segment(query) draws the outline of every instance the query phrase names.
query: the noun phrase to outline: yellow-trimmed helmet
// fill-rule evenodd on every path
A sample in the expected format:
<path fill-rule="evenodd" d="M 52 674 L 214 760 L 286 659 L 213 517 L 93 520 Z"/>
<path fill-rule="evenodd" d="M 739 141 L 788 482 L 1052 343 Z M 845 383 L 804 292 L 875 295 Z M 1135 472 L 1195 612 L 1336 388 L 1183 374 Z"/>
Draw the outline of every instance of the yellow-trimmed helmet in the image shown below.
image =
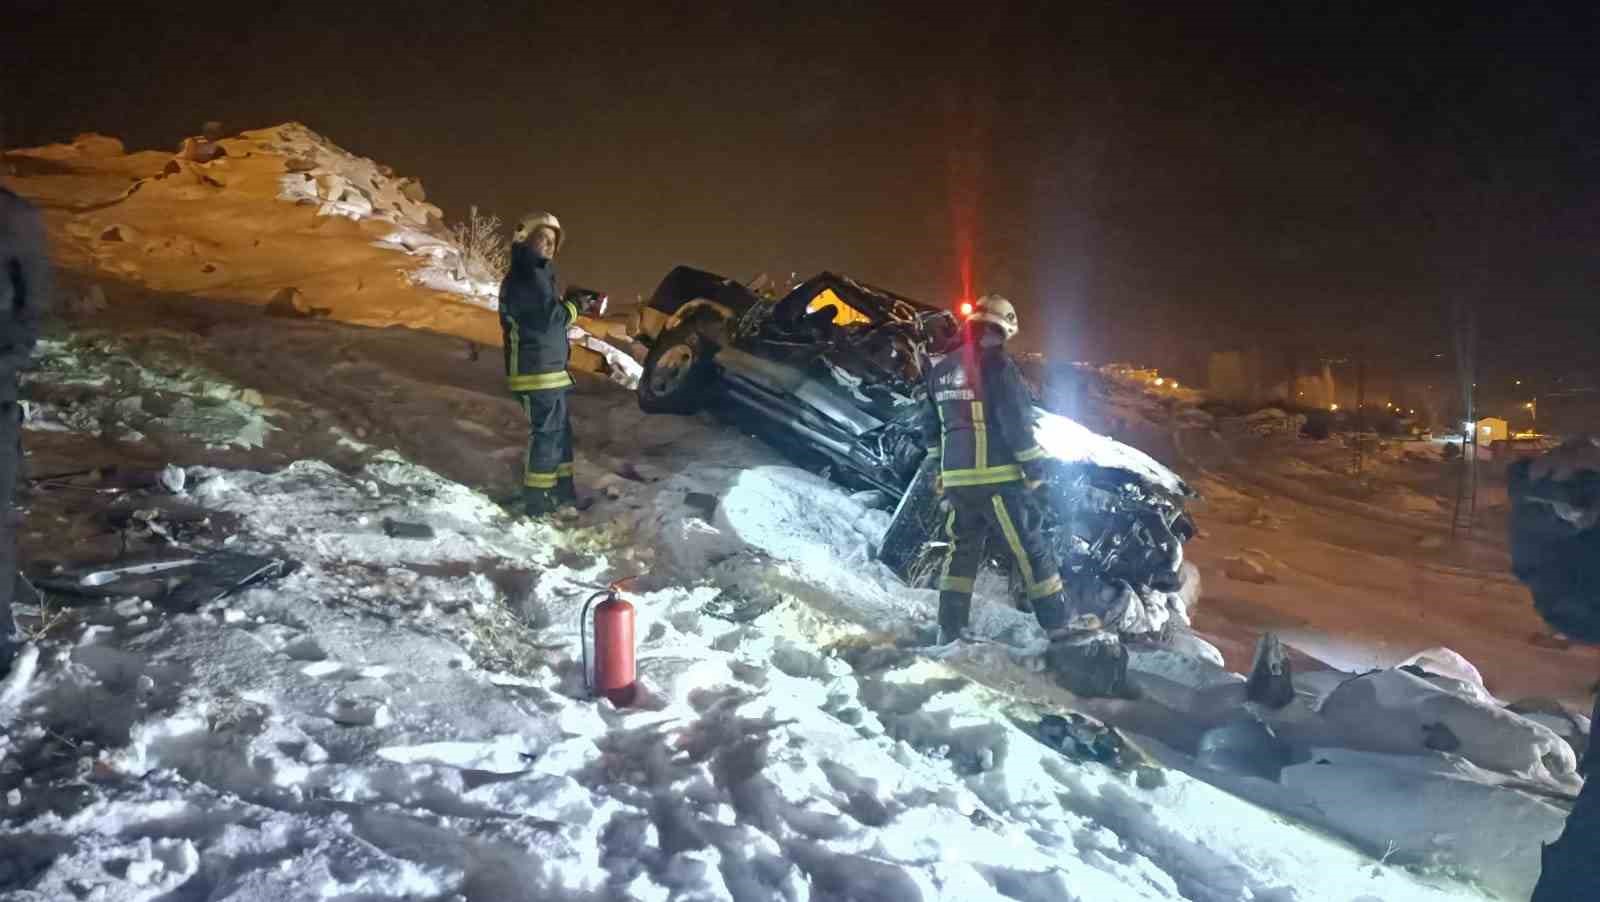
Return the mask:
<path fill-rule="evenodd" d="M 990 323 L 1000 328 L 1008 340 L 1016 336 L 1021 328 L 1013 305 L 1005 298 L 997 294 L 989 294 L 979 299 L 970 321 Z"/>

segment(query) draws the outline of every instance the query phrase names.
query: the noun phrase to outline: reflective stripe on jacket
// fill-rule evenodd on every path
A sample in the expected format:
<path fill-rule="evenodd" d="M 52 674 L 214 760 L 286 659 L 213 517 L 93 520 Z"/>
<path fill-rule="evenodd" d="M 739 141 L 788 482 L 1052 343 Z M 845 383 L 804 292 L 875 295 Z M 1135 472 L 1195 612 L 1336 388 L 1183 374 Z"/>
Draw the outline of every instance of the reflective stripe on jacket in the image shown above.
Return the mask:
<path fill-rule="evenodd" d="M 1034 440 L 1034 411 L 1032 398 L 1015 364 L 1001 347 L 982 348 L 969 341 L 953 352 L 934 363 L 929 382 L 930 402 L 937 414 L 938 433 L 928 430 L 928 438 L 939 440 L 937 449 L 930 444 L 930 452 L 939 454 L 944 485 L 948 488 L 1001 484 L 1024 480 L 1026 466 L 1047 456 Z"/>

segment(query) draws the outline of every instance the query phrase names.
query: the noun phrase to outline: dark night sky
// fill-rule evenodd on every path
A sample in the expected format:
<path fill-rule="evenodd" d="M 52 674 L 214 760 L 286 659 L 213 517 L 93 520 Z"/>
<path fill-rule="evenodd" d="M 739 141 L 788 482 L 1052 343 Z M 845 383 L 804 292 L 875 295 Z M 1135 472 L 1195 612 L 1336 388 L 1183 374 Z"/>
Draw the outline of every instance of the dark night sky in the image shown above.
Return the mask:
<path fill-rule="evenodd" d="M 790 16 L 580 9 L 584 4 L 166 4 L 108 14 L 90 5 L 23 0 L 5 35 L 8 141 L 35 144 L 92 129 L 123 136 L 132 146 L 170 146 L 210 117 L 237 131 L 297 118 L 349 148 L 419 177 L 452 218 L 475 202 L 509 219 L 528 207 L 549 207 L 568 225 L 565 278 L 625 297 L 647 292 L 670 265 L 686 261 L 737 277 L 831 268 L 931 301 L 959 296 L 963 255 L 971 257 L 977 291 L 1000 290 L 1020 302 L 1032 341 L 1075 357 L 1133 357 L 1179 368 L 1213 344 L 1290 341 L 1341 350 L 1364 338 L 1380 357 L 1405 367 L 1448 349 L 1448 300 L 1459 295 L 1478 302 L 1490 368 L 1555 374 L 1600 367 L 1600 184 L 1600 49 L 1594 17 L 1509 4 L 1487 17 L 1448 3 L 1441 14 L 1394 13 L 1388 4 L 1171 4 L 1174 14 L 1070 3 L 1054 7 L 847 7 L 837 16 L 815 3 Z"/>

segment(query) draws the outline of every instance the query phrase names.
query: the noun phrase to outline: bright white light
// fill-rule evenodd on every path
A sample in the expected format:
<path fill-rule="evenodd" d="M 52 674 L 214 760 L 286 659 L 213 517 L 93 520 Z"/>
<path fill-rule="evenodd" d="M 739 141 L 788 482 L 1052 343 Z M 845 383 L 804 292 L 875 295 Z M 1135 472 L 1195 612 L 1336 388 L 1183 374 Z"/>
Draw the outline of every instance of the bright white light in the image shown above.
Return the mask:
<path fill-rule="evenodd" d="M 1036 408 L 1035 439 L 1043 450 L 1052 457 L 1068 463 L 1087 463 L 1106 468 L 1119 468 L 1131 471 L 1174 493 L 1181 493 L 1184 485 L 1180 477 L 1155 460 L 1139 450 L 1093 431 L 1069 418 Z"/>
<path fill-rule="evenodd" d="M 1335 412 L 1339 410 L 1339 406 L 1336 402 L 1330 405 L 1330 410 Z"/>
<path fill-rule="evenodd" d="M 1165 385 L 1165 378 L 1157 378 L 1154 384 L 1158 387 Z"/>

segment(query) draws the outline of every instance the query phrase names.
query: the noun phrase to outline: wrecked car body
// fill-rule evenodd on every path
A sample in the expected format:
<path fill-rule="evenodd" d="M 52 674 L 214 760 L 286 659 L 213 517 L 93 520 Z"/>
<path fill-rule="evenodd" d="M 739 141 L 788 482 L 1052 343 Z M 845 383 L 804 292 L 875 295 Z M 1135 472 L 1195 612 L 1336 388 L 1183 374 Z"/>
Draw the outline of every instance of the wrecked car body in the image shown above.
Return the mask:
<path fill-rule="evenodd" d="M 952 313 L 827 271 L 800 283 L 780 297 L 763 296 L 734 280 L 680 266 L 669 273 L 637 315 L 633 331 L 648 348 L 638 402 L 646 412 L 689 414 L 708 407 L 735 414 L 778 448 L 822 467 L 844 484 L 881 490 L 897 507 L 877 557 L 911 585 L 930 586 L 942 555 L 934 465 L 922 444 L 921 425 L 931 415 L 923 379 L 925 368 L 959 339 L 959 323 Z M 1183 504 L 1191 492 L 1179 477 L 1142 453 L 1053 413 L 1041 411 L 1037 438 L 1053 459 L 1044 494 L 1048 534 L 1060 557 L 1071 603 L 1124 635 L 1160 634 L 1175 619 L 1184 624 L 1196 590 L 1194 568 L 1183 568 L 1182 544 L 1195 532 Z"/>

